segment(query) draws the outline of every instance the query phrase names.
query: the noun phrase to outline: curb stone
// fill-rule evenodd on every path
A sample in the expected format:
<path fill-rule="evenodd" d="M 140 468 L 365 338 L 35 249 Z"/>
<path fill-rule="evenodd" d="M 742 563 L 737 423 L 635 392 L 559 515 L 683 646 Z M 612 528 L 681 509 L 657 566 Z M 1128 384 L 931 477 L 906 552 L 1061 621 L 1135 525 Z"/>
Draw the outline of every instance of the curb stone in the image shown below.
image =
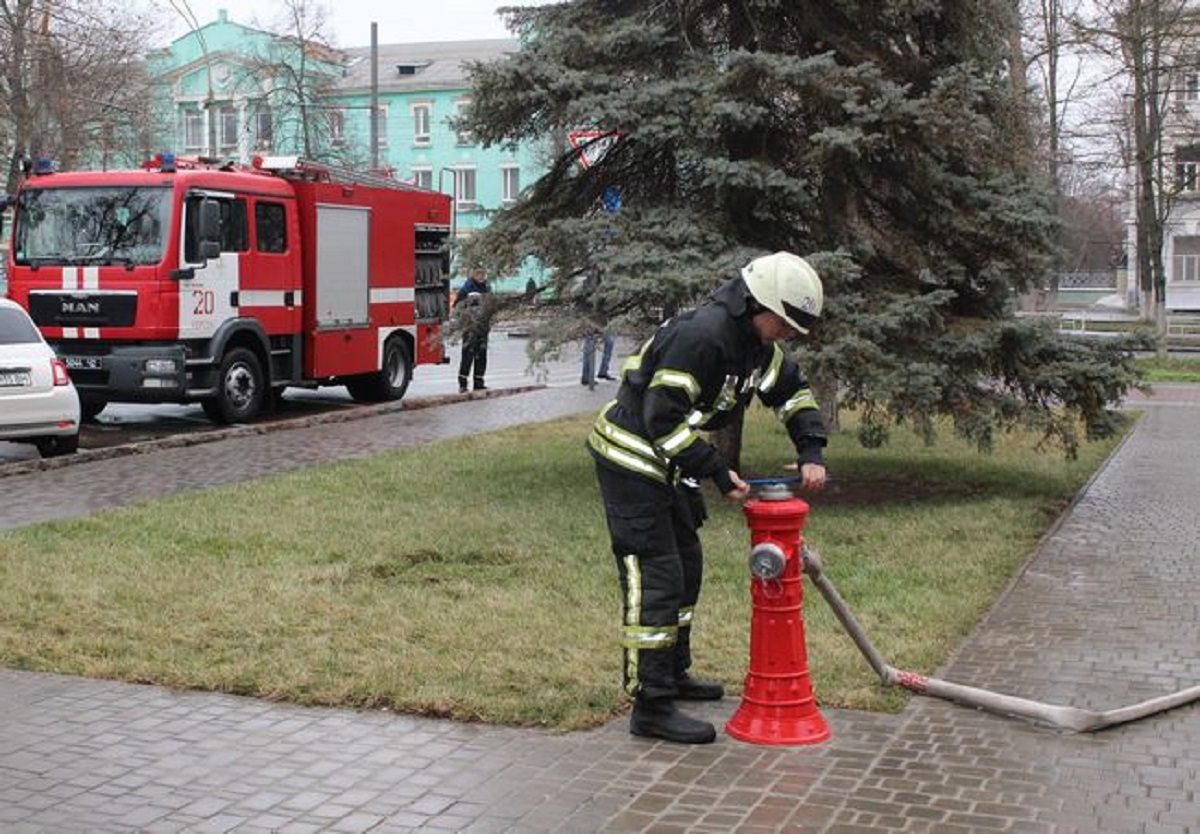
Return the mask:
<path fill-rule="evenodd" d="M 378 404 L 358 405 L 345 409 L 302 417 L 276 419 L 250 424 L 236 424 L 228 427 L 117 445 L 105 448 L 81 450 L 72 455 L 43 459 L 22 460 L 0 465 L 0 478 L 66 467 L 167 449 L 188 447 L 233 438 L 258 435 L 319 425 L 347 422 L 400 411 L 426 409 L 471 400 L 505 397 L 543 389 L 545 385 L 539 384 L 473 392 L 435 395 Z"/>

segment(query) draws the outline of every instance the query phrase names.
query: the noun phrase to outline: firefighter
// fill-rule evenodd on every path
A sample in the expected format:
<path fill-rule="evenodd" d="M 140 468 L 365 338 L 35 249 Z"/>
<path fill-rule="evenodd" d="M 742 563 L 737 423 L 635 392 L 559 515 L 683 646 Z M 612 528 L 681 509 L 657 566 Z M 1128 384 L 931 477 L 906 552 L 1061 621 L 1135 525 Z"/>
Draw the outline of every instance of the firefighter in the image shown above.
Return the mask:
<path fill-rule="evenodd" d="M 473 378 L 473 390 L 486 390 L 485 377 L 487 364 L 491 309 L 487 303 L 490 292 L 485 270 L 476 266 L 457 292 L 451 306 L 460 314 L 463 322 L 462 343 L 462 354 L 458 371 L 459 393 L 468 392 L 468 382 Z"/>
<path fill-rule="evenodd" d="M 700 307 L 668 320 L 624 366 L 617 398 L 602 409 L 587 442 L 595 462 L 623 598 L 623 669 L 625 689 L 634 699 L 630 732 L 683 743 L 708 743 L 715 739 L 715 728 L 676 709 L 675 700 L 718 700 L 725 694 L 721 683 L 691 677 L 690 629 L 702 579 L 702 551 L 697 531 L 706 516 L 698 481 L 710 477 L 724 497 L 738 502 L 748 496 L 749 487 L 699 432 L 720 428 L 755 394 L 780 417 L 796 449 L 802 488 L 821 489 L 826 478 L 822 457 L 827 434 L 817 404 L 799 369 L 781 344 L 809 332 L 821 313 L 824 292 L 818 275 L 804 259 L 784 251 L 754 259 Z"/>

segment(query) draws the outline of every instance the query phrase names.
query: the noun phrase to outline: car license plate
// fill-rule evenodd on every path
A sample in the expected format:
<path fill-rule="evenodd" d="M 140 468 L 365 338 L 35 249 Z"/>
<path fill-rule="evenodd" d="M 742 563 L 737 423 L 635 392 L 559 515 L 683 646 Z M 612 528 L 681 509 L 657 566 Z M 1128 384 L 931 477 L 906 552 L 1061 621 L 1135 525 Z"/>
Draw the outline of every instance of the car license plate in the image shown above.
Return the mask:
<path fill-rule="evenodd" d="M 27 372 L 0 372 L 0 387 L 29 387 L 31 384 L 31 375 Z"/>
<path fill-rule="evenodd" d="M 63 356 L 63 361 L 67 368 L 71 370 L 97 370 L 101 369 L 101 359 L 98 357 L 86 356 Z"/>

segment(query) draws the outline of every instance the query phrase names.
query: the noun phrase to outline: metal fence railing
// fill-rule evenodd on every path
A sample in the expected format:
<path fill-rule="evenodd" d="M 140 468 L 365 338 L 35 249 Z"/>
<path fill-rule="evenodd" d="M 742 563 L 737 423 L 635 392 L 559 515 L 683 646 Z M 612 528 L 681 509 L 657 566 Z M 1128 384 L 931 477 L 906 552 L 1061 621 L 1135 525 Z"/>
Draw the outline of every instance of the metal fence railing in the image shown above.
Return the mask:
<path fill-rule="evenodd" d="M 1114 271 L 1108 270 L 1098 271 L 1074 271 L 1058 273 L 1058 289 L 1063 290 L 1083 289 L 1094 290 L 1117 290 L 1117 277 Z"/>

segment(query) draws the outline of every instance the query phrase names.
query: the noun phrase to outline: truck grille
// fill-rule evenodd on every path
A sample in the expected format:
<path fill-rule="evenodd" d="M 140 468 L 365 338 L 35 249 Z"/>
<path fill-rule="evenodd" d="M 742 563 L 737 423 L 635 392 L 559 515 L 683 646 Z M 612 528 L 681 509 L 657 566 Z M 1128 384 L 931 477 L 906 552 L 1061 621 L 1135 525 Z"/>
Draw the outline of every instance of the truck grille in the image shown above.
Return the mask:
<path fill-rule="evenodd" d="M 127 327 L 134 325 L 137 308 L 137 295 L 134 291 L 115 293 L 32 291 L 29 297 L 29 313 L 37 325 L 68 327 Z"/>

